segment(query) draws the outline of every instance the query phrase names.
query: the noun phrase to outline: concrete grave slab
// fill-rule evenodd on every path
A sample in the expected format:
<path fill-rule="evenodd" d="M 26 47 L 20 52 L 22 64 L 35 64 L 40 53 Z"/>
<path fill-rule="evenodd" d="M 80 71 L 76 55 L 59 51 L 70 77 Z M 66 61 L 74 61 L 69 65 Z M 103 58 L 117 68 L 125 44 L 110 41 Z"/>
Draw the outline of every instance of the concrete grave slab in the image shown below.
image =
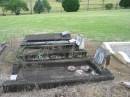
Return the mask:
<path fill-rule="evenodd" d="M 130 42 L 103 42 L 102 47 L 106 49 L 107 50 L 118 59 L 123 63 L 126 64 L 130 64 Z"/>

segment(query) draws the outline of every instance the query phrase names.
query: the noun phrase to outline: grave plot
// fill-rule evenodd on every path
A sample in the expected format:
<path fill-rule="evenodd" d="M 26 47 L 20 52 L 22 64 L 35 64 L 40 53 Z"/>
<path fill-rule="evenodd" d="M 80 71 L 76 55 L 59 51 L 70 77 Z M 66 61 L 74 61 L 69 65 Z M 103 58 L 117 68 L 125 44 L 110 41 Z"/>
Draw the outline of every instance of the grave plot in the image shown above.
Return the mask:
<path fill-rule="evenodd" d="M 16 58 L 17 61 L 13 64 L 12 69 L 12 73 L 10 76 L 10 80 L 5 81 L 2 85 L 4 93 L 5 92 L 12 92 L 26 90 L 31 90 L 35 88 L 41 89 L 42 88 L 52 88 L 63 85 L 71 85 L 88 82 L 96 82 L 110 80 L 114 79 L 113 75 L 111 73 L 108 69 L 102 67 L 97 64 L 93 63 L 93 59 L 88 56 L 87 51 L 83 46 L 84 39 L 80 38 L 76 39 L 71 38 L 71 35 L 67 33 L 62 33 L 58 34 L 50 34 L 36 35 L 32 35 L 26 36 L 22 43 L 21 44 L 17 53 Z M 82 50 L 80 47 L 82 44 Z"/>

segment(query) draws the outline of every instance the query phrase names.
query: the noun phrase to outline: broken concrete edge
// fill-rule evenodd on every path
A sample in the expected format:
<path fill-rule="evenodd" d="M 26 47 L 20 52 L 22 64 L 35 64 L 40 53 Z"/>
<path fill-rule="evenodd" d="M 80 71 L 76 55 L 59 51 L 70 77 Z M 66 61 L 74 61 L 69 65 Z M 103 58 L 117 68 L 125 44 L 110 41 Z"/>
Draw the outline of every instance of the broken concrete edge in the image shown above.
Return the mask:
<path fill-rule="evenodd" d="M 109 51 L 109 53 L 111 53 L 113 55 L 120 61 L 124 64 L 129 64 L 130 63 L 130 59 L 125 53 L 121 51 L 115 52 L 112 50 L 111 45 L 115 45 L 126 44 L 130 44 L 130 42 L 103 42 L 101 46 L 102 47 Z"/>
<path fill-rule="evenodd" d="M 121 59 L 121 63 L 122 62 L 125 64 L 129 64 L 130 62 L 130 58 L 126 55 L 127 54 L 121 51 L 118 52 L 114 54 L 120 61 Z"/>
<path fill-rule="evenodd" d="M 103 42 L 101 46 L 102 47 L 108 50 L 110 52 L 108 53 L 114 54 L 114 52 L 110 46 L 111 44 L 111 42 Z"/>
<path fill-rule="evenodd" d="M 125 87 L 129 89 L 130 89 L 130 81 L 122 81 L 118 83 Z"/>

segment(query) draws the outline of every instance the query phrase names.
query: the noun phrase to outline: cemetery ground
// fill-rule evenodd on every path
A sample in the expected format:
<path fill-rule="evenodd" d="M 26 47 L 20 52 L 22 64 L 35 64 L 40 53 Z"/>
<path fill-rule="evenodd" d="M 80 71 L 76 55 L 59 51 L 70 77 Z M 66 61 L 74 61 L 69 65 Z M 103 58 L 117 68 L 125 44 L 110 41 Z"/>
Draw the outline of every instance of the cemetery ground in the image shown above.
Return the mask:
<path fill-rule="evenodd" d="M 87 11 L 64 13 L 60 13 L 40 14 L 31 15 L 11 16 L 1 16 L 0 19 L 0 41 L 8 40 L 10 38 L 16 36 L 21 36 L 32 33 L 39 32 L 54 32 L 69 31 L 73 33 L 78 33 L 82 34 L 86 37 L 92 38 L 92 39 L 105 41 L 108 40 L 129 40 L 130 36 L 129 34 L 130 28 L 130 21 L 129 17 L 130 15 L 130 11 L 129 9 L 127 10 L 112 10 L 92 11 Z"/>
<path fill-rule="evenodd" d="M 90 54 L 94 54 L 95 50 L 100 46 L 102 40 L 103 41 L 121 41 L 121 40 L 125 41 L 129 40 L 130 36 L 130 21 L 129 17 L 130 15 L 129 10 L 111 10 L 107 11 L 91 11 L 87 12 L 65 13 L 57 13 L 34 15 L 11 16 L 0 17 L 0 42 L 7 41 L 8 45 L 8 46 L 2 54 L 0 58 L 0 85 L 2 80 L 5 80 L 9 78 L 10 70 L 12 64 L 14 59 L 15 53 L 19 43 L 19 38 L 17 37 L 22 37 L 27 34 L 35 33 L 48 32 L 54 32 L 69 31 L 73 33 L 78 33 L 82 34 L 89 39 L 90 39 L 86 44 L 88 48 L 88 53 Z M 107 81 L 95 83 L 89 83 L 72 86 L 68 86 L 60 87 L 55 88 L 46 90 L 46 89 L 39 90 L 35 90 L 28 92 L 25 91 L 16 93 L 0 93 L 0 97 L 58 97 L 59 94 L 64 95 L 63 97 L 130 97 L 130 90 L 119 84 L 120 81 L 130 81 L 130 66 L 121 63 L 113 57 L 111 57 L 111 61 L 109 67 L 108 65 L 108 69 L 112 72 L 115 77 L 115 79 L 111 81 Z"/>
<path fill-rule="evenodd" d="M 121 63 L 116 59 L 112 56 L 111 57 L 110 66 L 109 64 L 108 68 L 114 76 L 116 78 L 113 80 L 106 81 L 91 83 L 92 82 L 87 83 L 70 86 L 61 86 L 56 88 L 48 89 L 44 89 L 38 90 L 40 89 L 35 89 L 32 91 L 24 91 L 12 93 L 2 93 L 2 88 L 0 88 L 0 97 L 130 97 L 130 89 L 129 89 L 125 87 L 120 84 L 121 81 L 130 81 L 130 67 L 129 65 L 125 65 Z M 8 42 L 8 46 L 5 50 L 0 57 L 0 84 L 4 81 L 9 79 L 12 66 L 12 65 L 15 61 L 15 57 L 18 46 L 20 42 L 21 38 L 13 38 L 9 41 L 6 42 Z M 97 48 L 101 45 L 101 41 L 89 40 L 86 42 L 87 51 L 88 49 L 88 54 L 94 55 L 96 48 Z M 64 96 L 61 96 L 62 95 Z"/>

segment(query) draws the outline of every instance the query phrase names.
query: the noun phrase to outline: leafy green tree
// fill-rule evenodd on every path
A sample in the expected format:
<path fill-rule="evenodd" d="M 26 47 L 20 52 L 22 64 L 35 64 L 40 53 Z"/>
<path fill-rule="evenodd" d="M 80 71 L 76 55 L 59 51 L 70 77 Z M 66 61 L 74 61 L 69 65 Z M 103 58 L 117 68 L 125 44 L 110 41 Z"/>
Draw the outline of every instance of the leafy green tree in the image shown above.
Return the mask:
<path fill-rule="evenodd" d="M 44 6 L 42 1 L 41 0 L 37 0 L 35 3 L 34 7 L 34 11 L 35 13 L 39 13 L 39 14 L 44 11 Z"/>
<path fill-rule="evenodd" d="M 126 8 L 130 8 L 130 0 L 121 0 L 119 3 L 120 6 Z"/>
<path fill-rule="evenodd" d="M 3 7 L 7 5 L 9 1 L 10 0 L 0 0 L 0 6 Z"/>
<path fill-rule="evenodd" d="M 28 10 L 28 8 L 26 3 L 22 0 L 9 0 L 9 2 L 6 8 L 6 9 L 11 11 L 17 15 L 19 15 L 21 10 L 29 11 Z"/>
<path fill-rule="evenodd" d="M 51 9 L 51 7 L 49 3 L 48 0 L 43 0 L 44 9 L 46 9 L 49 13 Z"/>
<path fill-rule="evenodd" d="M 63 0 L 62 4 L 62 8 L 63 7 L 65 11 L 69 12 L 73 12 L 78 11 L 79 7 L 80 7 L 79 0 Z"/>
<path fill-rule="evenodd" d="M 6 8 L 5 8 L 8 4 L 9 0 L 0 0 L 0 6 L 2 10 L 4 16 L 5 14 Z"/>

